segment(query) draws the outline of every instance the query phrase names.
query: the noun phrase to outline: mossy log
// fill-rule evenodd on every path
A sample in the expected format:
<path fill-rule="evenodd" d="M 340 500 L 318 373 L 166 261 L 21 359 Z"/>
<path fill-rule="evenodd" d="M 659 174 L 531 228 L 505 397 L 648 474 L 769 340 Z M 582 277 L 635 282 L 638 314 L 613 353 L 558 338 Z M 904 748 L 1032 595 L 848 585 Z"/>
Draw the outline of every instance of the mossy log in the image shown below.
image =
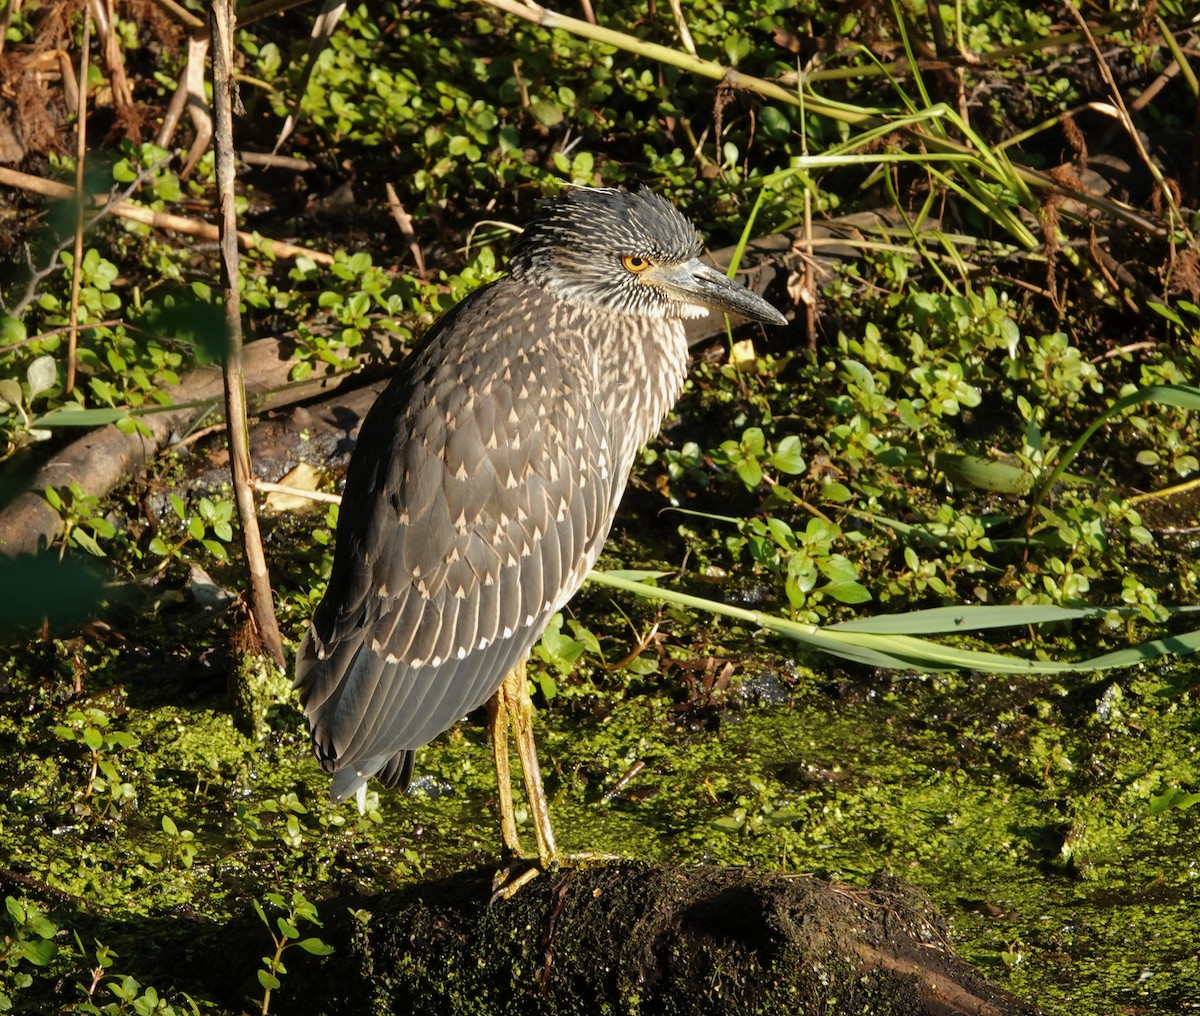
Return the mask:
<path fill-rule="evenodd" d="M 867 888 L 830 884 L 813 878 L 716 867 L 687 868 L 621 863 L 573 868 L 536 878 L 509 900 L 491 901 L 491 871 L 469 872 L 371 899 L 329 901 L 320 907 L 326 925 L 318 934 L 336 950 L 324 959 L 289 951 L 277 1010 L 292 1016 L 326 1013 L 482 1014 L 507 1013 L 787 1014 L 985 1014 L 999 1016 L 1036 1013 L 1038 1009 L 993 986 L 951 952 L 944 923 L 923 895 L 895 879 L 881 879 Z M 235 1006 L 255 992 L 251 970 L 241 999 L 228 999 Z"/>
<path fill-rule="evenodd" d="M 162 448 L 211 410 L 219 420 L 223 384 L 219 367 L 193 369 L 182 377 L 179 385 L 165 389 L 176 407 L 139 416 L 145 431 L 128 433 L 114 424 L 98 427 L 56 451 L 26 482 L 26 489 L 0 508 L 0 553 L 11 556 L 44 552 L 62 530 L 62 520 L 42 495 L 47 487 L 64 487 L 77 482 L 86 493 L 101 498 L 119 483 L 136 474 Z M 246 345 L 244 369 L 251 402 L 257 411 L 300 397 L 292 388 L 281 400 L 271 390 L 285 385 L 293 363 L 283 342 L 267 339 Z M 339 386 L 345 378 L 322 376 L 303 389 L 309 398 Z"/>

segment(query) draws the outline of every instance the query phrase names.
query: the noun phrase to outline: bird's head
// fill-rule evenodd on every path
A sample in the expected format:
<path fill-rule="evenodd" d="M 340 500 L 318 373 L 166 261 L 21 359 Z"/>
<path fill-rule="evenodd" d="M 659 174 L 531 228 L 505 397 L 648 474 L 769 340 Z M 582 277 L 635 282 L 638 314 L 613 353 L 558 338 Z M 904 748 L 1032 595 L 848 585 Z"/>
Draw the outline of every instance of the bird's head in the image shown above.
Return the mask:
<path fill-rule="evenodd" d="M 510 263 L 511 274 L 569 301 L 619 313 L 658 318 L 689 318 L 703 316 L 713 309 L 772 324 L 786 324 L 786 319 L 763 299 L 699 260 L 703 241 L 692 223 L 665 199 L 644 188 L 635 193 L 619 189 L 573 188 L 546 205 L 515 243 Z"/>

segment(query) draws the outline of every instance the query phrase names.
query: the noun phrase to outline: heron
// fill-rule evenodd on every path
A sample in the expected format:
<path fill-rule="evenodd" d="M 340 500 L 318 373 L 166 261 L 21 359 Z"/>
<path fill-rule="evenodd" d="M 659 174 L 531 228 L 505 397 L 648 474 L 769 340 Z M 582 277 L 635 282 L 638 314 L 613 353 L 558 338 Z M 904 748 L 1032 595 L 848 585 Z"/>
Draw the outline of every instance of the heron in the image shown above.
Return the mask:
<path fill-rule="evenodd" d="M 572 188 L 546 203 L 513 244 L 507 275 L 473 292 L 444 316 L 403 363 L 364 419 L 347 472 L 330 579 L 297 654 L 295 680 L 320 764 L 332 777 L 332 799 L 364 798 L 368 779 L 406 791 L 413 775 L 415 751 L 486 702 L 497 779 L 502 844 L 510 858 L 523 858 L 510 787 L 508 731 L 512 724 L 542 869 L 559 863 L 536 752 L 524 660 L 553 617 L 575 594 L 601 553 L 634 461 L 682 392 L 689 358 L 683 321 L 717 310 L 774 326 L 788 322 L 769 302 L 701 261 L 702 239 L 694 225 L 671 203 L 648 189 Z"/>

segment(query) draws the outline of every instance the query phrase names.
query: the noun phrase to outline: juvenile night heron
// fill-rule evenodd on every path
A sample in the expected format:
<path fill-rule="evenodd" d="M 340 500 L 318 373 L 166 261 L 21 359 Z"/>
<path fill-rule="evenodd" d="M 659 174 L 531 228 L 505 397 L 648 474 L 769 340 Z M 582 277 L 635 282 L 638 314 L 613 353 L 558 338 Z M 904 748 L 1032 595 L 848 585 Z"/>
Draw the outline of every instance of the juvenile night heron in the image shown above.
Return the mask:
<path fill-rule="evenodd" d="M 701 239 L 693 225 L 667 201 L 646 190 L 573 189 L 545 208 L 514 244 L 508 276 L 476 291 L 444 317 L 406 361 L 366 417 L 349 467 L 328 588 L 297 656 L 296 679 L 319 761 L 332 775 L 334 800 L 364 793 L 369 777 L 404 790 L 412 777 L 414 752 L 469 712 L 488 702 L 505 848 L 520 857 L 509 781 L 507 727 L 512 715 L 542 867 L 557 859 L 536 757 L 523 661 L 551 618 L 573 595 L 600 554 L 634 459 L 682 390 L 688 357 L 682 319 L 705 315 L 710 308 L 781 326 L 787 322 L 770 304 L 700 261 Z"/>

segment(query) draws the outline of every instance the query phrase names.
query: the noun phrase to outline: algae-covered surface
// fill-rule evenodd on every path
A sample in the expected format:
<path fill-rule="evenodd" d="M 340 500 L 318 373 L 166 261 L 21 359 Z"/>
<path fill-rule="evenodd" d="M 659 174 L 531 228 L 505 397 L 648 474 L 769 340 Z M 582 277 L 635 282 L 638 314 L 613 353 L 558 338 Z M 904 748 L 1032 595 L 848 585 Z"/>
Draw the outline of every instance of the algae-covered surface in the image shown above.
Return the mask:
<path fill-rule="evenodd" d="M 788 646 L 717 628 L 691 632 L 754 660 L 721 701 L 689 699 L 678 682 L 654 675 L 617 694 L 599 672 L 584 692 L 556 698 L 539 711 L 539 735 L 559 840 L 567 851 L 601 851 L 633 859 L 742 865 L 860 883 L 882 870 L 924 888 L 953 922 L 955 947 L 1001 986 L 1059 1013 L 1179 1012 L 1200 997 L 1196 918 L 1198 873 L 1194 817 L 1182 807 L 1154 808 L 1166 788 L 1195 784 L 1200 733 L 1194 706 L 1196 669 L 1181 665 L 1111 678 L 1050 684 L 1029 679 L 831 673 L 785 656 Z M 463 723 L 421 753 L 414 793 L 370 795 L 365 818 L 350 805 L 331 807 L 294 701 L 272 705 L 261 740 L 239 731 L 226 704 L 220 665 L 207 670 L 192 638 L 220 637 L 221 615 L 183 641 L 170 611 L 122 637 L 19 647 L 6 666 L 0 736 L 3 754 L 0 854 L 7 858 L 6 891 L 33 901 L 63 929 L 87 928 L 82 948 L 63 935 L 45 980 L 15 996 L 18 1009 L 56 1006 L 81 997 L 97 940 L 122 947 L 114 969 L 142 969 L 151 945 L 130 946 L 130 928 L 176 914 L 220 920 L 271 892 L 302 892 L 313 901 L 341 892 L 379 891 L 486 862 L 498 856 L 493 774 L 482 727 Z M 78 739 L 90 729 L 128 743 L 101 743 L 95 755 Z M 580 611 L 605 609 L 596 589 L 581 596 Z"/>

